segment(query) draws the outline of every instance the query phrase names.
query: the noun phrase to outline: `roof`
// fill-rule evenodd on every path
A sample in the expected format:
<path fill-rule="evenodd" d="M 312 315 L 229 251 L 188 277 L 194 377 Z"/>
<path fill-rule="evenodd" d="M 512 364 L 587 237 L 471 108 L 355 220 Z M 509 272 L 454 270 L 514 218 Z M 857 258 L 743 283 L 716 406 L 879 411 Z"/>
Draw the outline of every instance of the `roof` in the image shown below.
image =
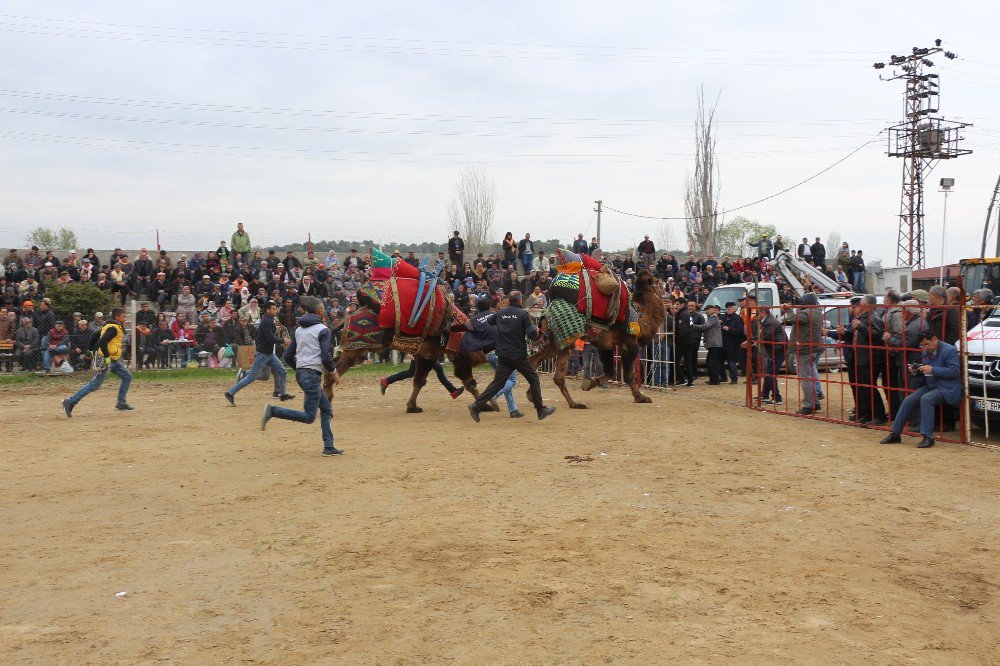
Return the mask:
<path fill-rule="evenodd" d="M 920 280 L 935 279 L 939 277 L 941 273 L 941 266 L 936 266 L 912 271 L 911 280 Z M 944 266 L 945 275 L 955 276 L 960 274 L 960 264 L 949 264 Z"/>

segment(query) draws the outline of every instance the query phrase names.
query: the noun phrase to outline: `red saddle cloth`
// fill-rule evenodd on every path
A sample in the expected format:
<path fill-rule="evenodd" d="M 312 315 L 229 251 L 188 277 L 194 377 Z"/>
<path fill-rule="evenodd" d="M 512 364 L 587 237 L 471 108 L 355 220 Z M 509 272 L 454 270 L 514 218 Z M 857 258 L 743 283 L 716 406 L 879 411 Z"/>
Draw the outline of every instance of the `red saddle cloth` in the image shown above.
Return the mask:
<path fill-rule="evenodd" d="M 600 292 L 595 284 L 593 274 L 588 270 L 582 270 L 581 275 L 581 284 L 578 294 L 578 313 L 587 314 L 587 290 L 582 280 L 590 281 L 590 293 L 592 304 L 591 314 L 594 318 L 607 321 L 609 317 L 608 313 L 611 300 L 615 295 L 607 296 Z M 622 323 L 626 323 L 628 314 L 629 294 L 627 287 L 623 284 L 619 292 L 620 301 L 616 321 Z"/>
<path fill-rule="evenodd" d="M 379 325 L 383 328 L 393 329 L 404 335 L 415 336 L 423 336 L 435 333 L 439 330 L 446 312 L 446 303 L 444 286 L 437 284 L 431 302 L 427 304 L 414 326 L 408 326 L 409 318 L 414 309 L 419 283 L 418 279 L 393 278 L 386 282 L 383 291 L 382 305 L 379 314 Z M 397 303 L 398 305 L 398 323 L 397 320 Z"/>

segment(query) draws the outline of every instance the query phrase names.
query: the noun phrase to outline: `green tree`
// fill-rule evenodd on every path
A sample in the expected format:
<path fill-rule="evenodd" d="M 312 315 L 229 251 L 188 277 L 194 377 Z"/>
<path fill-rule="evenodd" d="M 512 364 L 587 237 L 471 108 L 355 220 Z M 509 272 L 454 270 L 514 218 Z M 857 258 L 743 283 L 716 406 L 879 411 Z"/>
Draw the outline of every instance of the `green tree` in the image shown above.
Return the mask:
<path fill-rule="evenodd" d="M 110 295 L 89 282 L 60 284 L 49 280 L 46 285 L 45 295 L 51 299 L 53 309 L 57 314 L 63 315 L 79 311 L 88 320 L 92 318 L 95 312 L 101 311 L 108 314 L 115 305 Z"/>
<path fill-rule="evenodd" d="M 66 227 L 62 227 L 56 231 L 45 227 L 37 227 L 28 234 L 25 238 L 25 244 L 28 246 L 37 246 L 44 250 L 62 250 L 75 249 L 77 246 L 77 237 L 74 231 Z"/>
<path fill-rule="evenodd" d="M 718 256 L 729 256 L 730 258 L 750 256 L 756 256 L 756 250 L 746 244 L 750 241 L 756 242 L 763 234 L 767 234 L 772 241 L 776 238 L 777 231 L 775 226 L 739 216 L 723 224 L 719 229 L 716 235 L 715 246 L 717 250 Z"/>

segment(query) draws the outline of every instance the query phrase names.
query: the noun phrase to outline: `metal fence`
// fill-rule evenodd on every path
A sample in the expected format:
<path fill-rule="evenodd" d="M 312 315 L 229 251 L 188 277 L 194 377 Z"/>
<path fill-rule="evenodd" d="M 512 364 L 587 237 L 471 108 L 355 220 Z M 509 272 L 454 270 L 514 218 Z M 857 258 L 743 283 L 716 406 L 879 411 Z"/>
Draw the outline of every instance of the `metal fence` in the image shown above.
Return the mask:
<path fill-rule="evenodd" d="M 933 436 L 935 440 L 998 448 L 990 439 L 990 416 L 1000 417 L 1000 322 L 985 321 L 967 334 L 969 312 L 988 317 L 992 307 L 972 309 L 957 305 L 910 304 L 889 306 L 861 304 L 834 308 L 825 305 L 785 307 L 777 318 L 772 314 L 753 315 L 748 321 L 747 367 L 751 369 L 745 404 L 751 409 L 890 432 L 906 398 L 928 383 L 922 367 L 930 357 L 917 341 L 920 331 L 929 330 L 958 350 L 958 377 L 945 379 L 960 382 L 962 398 L 955 404 L 943 404 L 935 408 Z M 920 406 L 916 405 L 906 423 L 898 422 L 894 430 L 917 437 Z M 970 351 L 969 342 L 982 341 Z M 996 341 L 997 351 L 991 350 L 990 341 Z"/>

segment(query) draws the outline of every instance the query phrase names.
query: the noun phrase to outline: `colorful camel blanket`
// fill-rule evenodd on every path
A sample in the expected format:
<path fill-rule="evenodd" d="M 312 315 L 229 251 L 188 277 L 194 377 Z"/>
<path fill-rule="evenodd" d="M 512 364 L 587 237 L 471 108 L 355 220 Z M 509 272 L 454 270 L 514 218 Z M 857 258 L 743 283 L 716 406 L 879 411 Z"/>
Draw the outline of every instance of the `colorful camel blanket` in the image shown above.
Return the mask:
<path fill-rule="evenodd" d="M 584 335 L 586 328 L 586 320 L 584 315 L 579 313 L 575 305 L 561 299 L 552 299 L 545 311 L 545 317 L 550 336 L 556 345 L 561 349 L 565 349 L 573 345 L 576 340 Z"/>
<path fill-rule="evenodd" d="M 378 317 L 380 327 L 394 330 L 396 335 L 427 337 L 440 331 L 447 311 L 445 287 L 441 284 L 435 285 L 433 293 L 412 326 L 410 322 L 411 315 L 417 305 L 417 300 L 420 283 L 419 279 L 409 279 L 394 277 L 388 280 L 384 286 L 381 307 Z M 400 261 L 398 265 L 408 265 Z"/>
<path fill-rule="evenodd" d="M 371 307 L 363 306 L 350 316 L 345 325 L 341 347 L 346 351 L 360 349 L 380 348 L 382 331 L 379 321 L 379 316 Z"/>

